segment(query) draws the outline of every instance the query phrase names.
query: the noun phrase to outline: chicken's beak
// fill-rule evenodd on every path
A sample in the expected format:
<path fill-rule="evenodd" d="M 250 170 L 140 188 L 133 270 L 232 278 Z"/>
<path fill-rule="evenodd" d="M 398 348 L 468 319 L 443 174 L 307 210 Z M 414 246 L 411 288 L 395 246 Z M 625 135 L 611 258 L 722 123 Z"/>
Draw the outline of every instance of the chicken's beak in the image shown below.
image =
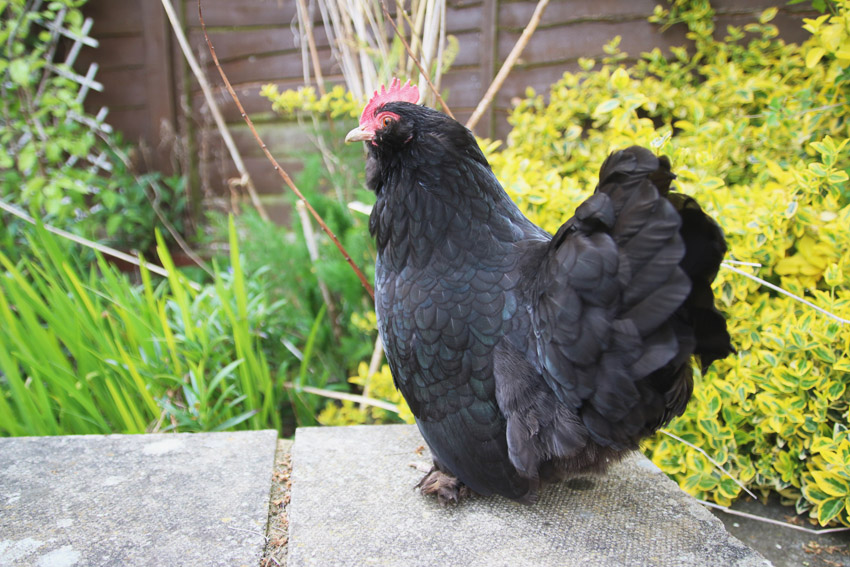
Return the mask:
<path fill-rule="evenodd" d="M 361 127 L 353 128 L 345 137 L 345 142 L 348 143 L 363 141 L 370 141 L 374 138 L 374 133 L 367 130 Z"/>

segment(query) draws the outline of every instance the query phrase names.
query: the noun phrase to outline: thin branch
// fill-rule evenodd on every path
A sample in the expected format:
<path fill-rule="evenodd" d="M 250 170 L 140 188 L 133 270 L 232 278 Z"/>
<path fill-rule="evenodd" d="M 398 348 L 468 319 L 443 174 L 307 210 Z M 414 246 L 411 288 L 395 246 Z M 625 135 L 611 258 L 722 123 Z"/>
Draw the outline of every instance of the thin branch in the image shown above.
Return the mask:
<path fill-rule="evenodd" d="M 794 524 L 735 510 L 717 504 L 702 500 L 696 499 L 700 504 L 712 508 L 717 509 L 729 514 L 784 527 L 815 535 L 821 535 L 831 533 L 850 531 L 850 527 L 829 528 L 820 530 L 808 528 Z"/>
<path fill-rule="evenodd" d="M 404 46 L 409 56 L 415 63 L 446 114 L 453 119 L 456 119 L 450 109 L 441 96 L 438 90 L 431 81 L 430 76 L 421 64 L 419 60 L 414 54 L 395 22 L 392 18 L 383 0 L 381 0 L 381 6 L 386 19 L 392 26 L 397 36 Z"/>
<path fill-rule="evenodd" d="M 243 119 L 246 123 L 264 154 L 287 185 L 305 205 L 325 233 L 329 236 L 358 277 L 361 283 L 374 301 L 374 292 L 362 271 L 356 265 L 340 241 L 295 185 L 286 171 L 280 166 L 258 134 L 250 118 L 245 111 L 229 80 L 223 70 L 207 32 L 205 23 L 202 15 L 201 0 L 198 0 L 199 19 L 204 36 L 216 67 L 225 84 L 227 90 L 233 99 Z"/>
<path fill-rule="evenodd" d="M 491 103 L 495 95 L 499 90 L 521 54 L 537 27 L 544 11 L 550 0 L 539 0 L 528 24 L 506 59 L 504 63 L 490 85 L 470 118 L 466 123 L 466 127 L 473 130 Z"/>
<path fill-rule="evenodd" d="M 838 321 L 843 324 L 850 324 L 850 319 L 845 319 L 834 314 L 790 292 L 763 279 L 736 268 L 724 261 L 721 265 L 725 268 L 751 279 L 767 287 L 792 298 L 808 306 L 813 309 L 826 315 Z"/>
<path fill-rule="evenodd" d="M 250 196 L 252 203 L 262 218 L 268 221 L 269 217 L 259 198 L 256 189 L 222 115 L 216 103 L 210 86 L 190 47 L 170 0 L 161 0 L 163 6 L 182 51 L 193 73 L 198 81 L 215 122 L 233 161 Z M 216 66 L 218 62 L 216 58 Z"/>
<path fill-rule="evenodd" d="M 658 431 L 698 451 L 710 461 L 714 466 L 731 479 L 743 490 L 749 495 L 755 499 L 758 499 L 758 497 L 727 471 L 714 459 L 706 452 L 704 450 L 677 436 L 664 429 L 659 429 Z"/>
<path fill-rule="evenodd" d="M 369 405 L 383 409 L 398 414 L 401 410 L 394 404 L 380 400 L 360 395 L 317 388 L 309 386 L 297 386 L 291 382 L 287 382 L 283 384 L 285 388 L 334 399 L 350 401 L 357 403 Z"/>

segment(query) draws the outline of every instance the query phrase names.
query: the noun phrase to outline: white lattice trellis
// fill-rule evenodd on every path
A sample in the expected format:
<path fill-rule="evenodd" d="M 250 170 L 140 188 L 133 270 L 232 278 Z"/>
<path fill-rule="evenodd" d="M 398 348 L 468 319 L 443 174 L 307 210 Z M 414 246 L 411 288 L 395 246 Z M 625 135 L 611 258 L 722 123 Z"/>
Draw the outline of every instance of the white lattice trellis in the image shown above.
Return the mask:
<path fill-rule="evenodd" d="M 91 63 L 85 75 L 76 74 L 72 69 L 83 46 L 98 47 L 98 41 L 89 36 L 93 23 L 92 18 L 86 18 L 78 32 L 73 31 L 64 26 L 67 10 L 63 8 L 56 15 L 55 20 L 44 23 L 44 27 L 51 32 L 50 48 L 46 54 L 46 64 L 44 68 L 41 84 L 45 84 L 49 73 L 68 79 L 79 85 L 79 90 L 75 99 L 81 106 L 91 90 L 103 92 L 103 85 L 94 79 L 99 67 L 97 63 Z M 107 134 L 112 133 L 112 127 L 104 121 L 108 113 L 108 108 L 102 107 L 94 117 L 82 115 L 75 112 L 69 112 L 66 120 L 73 120 L 86 126 L 92 131 Z M 93 172 L 112 170 L 112 166 L 105 151 L 94 154 L 88 154 L 84 160 L 90 164 L 89 170 Z M 63 36 L 72 42 L 64 61 L 59 64 L 54 60 L 57 45 Z M 31 138 L 32 133 L 27 131 L 18 141 L 17 148 L 23 147 Z M 65 165 L 72 166 L 82 159 L 77 156 L 70 156 Z M 34 105 L 39 104 L 42 93 L 42 88 L 35 95 Z M 39 0 L 31 10 L 37 11 L 41 4 Z"/>

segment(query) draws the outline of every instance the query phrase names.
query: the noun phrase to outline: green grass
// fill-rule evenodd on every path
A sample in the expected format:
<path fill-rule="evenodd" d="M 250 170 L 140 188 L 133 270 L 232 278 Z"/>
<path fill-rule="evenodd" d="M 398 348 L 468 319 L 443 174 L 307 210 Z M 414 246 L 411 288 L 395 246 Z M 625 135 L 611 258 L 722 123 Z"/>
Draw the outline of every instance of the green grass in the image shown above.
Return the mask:
<path fill-rule="evenodd" d="M 225 270 L 215 266 L 213 283 L 200 287 L 176 270 L 160 237 L 158 253 L 170 277 L 161 280 L 142 267 L 140 285 L 134 285 L 99 255 L 96 266 L 85 268 L 75 260 L 75 249 L 38 226 L 28 236 L 29 249 L 16 264 L 0 251 L 0 333 L 0 436 L 106 433 L 137 433 L 154 430 L 209 431 L 233 428 L 280 428 L 280 408 L 289 403 L 281 381 L 275 379 L 263 353 L 261 328 L 280 305 L 267 303 L 262 285 L 248 285 L 241 267 L 235 228 L 230 220 L 230 264 Z"/>

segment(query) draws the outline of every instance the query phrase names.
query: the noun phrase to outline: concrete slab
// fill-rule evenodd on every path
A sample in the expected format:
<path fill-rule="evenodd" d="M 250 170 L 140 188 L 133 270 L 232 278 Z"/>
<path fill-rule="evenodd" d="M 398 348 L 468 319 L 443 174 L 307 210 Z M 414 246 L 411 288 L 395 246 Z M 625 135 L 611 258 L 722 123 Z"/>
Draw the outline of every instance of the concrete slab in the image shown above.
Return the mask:
<path fill-rule="evenodd" d="M 83 436 L 0 439 L 0 565 L 48 567 L 190 565 L 218 566 L 259 565 L 263 548 L 277 433 L 270 431 L 220 433 Z"/>
<path fill-rule="evenodd" d="M 430 455 L 414 425 L 299 428 L 293 449 L 288 566 L 441 566 L 445 567 L 506 566 L 515 567 L 578 566 L 691 566 L 715 565 L 749 567 L 770 565 L 764 558 L 729 535 L 719 521 L 642 456 L 636 454 L 613 468 L 607 476 L 583 478 L 547 487 L 536 506 L 524 506 L 500 497 L 474 497 L 455 507 L 441 508 L 434 499 L 421 496 L 413 487 L 423 474 L 410 464 L 430 465 Z"/>

